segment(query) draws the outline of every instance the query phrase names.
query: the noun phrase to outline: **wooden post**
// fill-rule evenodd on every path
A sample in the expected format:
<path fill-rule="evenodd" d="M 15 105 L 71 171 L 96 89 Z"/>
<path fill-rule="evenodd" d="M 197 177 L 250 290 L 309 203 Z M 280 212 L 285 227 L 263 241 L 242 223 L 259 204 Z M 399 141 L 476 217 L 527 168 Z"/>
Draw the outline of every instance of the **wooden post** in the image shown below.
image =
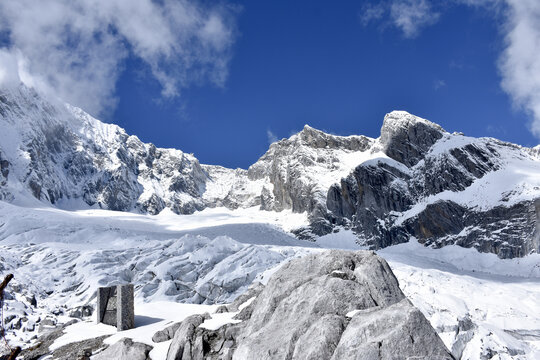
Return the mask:
<path fill-rule="evenodd" d="M 9 274 L 5 277 L 4 281 L 0 284 L 0 298 L 4 297 L 3 296 L 3 292 L 4 290 L 7 286 L 9 282 L 13 279 L 14 275 L 13 274 Z"/>
<path fill-rule="evenodd" d="M 8 274 L 0 285 L 0 300 L 2 300 L 4 295 L 3 293 L 9 282 L 13 279 L 14 275 L 12 274 Z M 15 360 L 22 350 L 21 347 L 17 347 L 13 349 L 12 349 L 10 354 L 7 358 L 7 360 Z M 3 331 L 5 329 L 1 329 L 2 331 L 2 337 L 4 336 Z"/>
<path fill-rule="evenodd" d="M 7 360 L 16 360 L 16 358 L 20 353 L 22 351 L 21 347 L 17 347 L 13 349 Z"/>

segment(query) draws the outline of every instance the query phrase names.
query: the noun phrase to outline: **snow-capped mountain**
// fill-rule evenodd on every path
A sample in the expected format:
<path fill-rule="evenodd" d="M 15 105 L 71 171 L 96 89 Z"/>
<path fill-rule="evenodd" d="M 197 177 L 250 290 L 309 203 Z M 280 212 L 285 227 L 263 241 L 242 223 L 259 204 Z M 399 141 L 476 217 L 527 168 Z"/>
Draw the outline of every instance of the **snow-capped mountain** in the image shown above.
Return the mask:
<path fill-rule="evenodd" d="M 342 224 L 355 230 L 361 239 L 376 248 L 407 241 L 413 236 L 425 244 L 439 247 L 449 244 L 455 244 L 466 247 L 474 247 L 480 251 L 496 253 L 501 258 L 520 257 L 539 250 L 539 237 L 538 226 L 540 186 L 540 163 L 535 151 L 491 138 L 474 138 L 448 133 L 439 126 L 404 112 L 392 112 L 385 117 L 380 137 L 372 149 L 382 149 L 386 156 L 364 162 L 338 184 L 333 185 L 328 192 L 326 205 L 328 210 L 326 218 L 331 224 Z"/>
<path fill-rule="evenodd" d="M 21 85 L 18 89 L 4 89 L 0 93 L 0 199 L 21 204 L 32 198 L 59 208 L 98 208 L 156 214 L 167 208 L 178 214 L 188 214 L 210 207 L 245 208 L 255 206 L 271 211 L 290 210 L 307 215 L 308 221 L 292 231 L 300 238 L 310 239 L 342 229 L 353 229 L 360 243 L 375 249 L 408 241 L 411 237 L 434 247 L 455 244 L 497 254 L 501 258 L 520 257 L 539 250 L 540 160 L 537 149 L 529 149 L 490 138 L 473 138 L 447 132 L 438 125 L 402 111 L 391 112 L 385 117 L 379 138 L 331 135 L 307 126 L 297 134 L 272 144 L 267 152 L 247 170 L 200 164 L 194 156 L 175 149 L 161 149 L 141 141 L 115 125 L 102 123 L 77 108 L 45 99 L 34 91 Z"/>
<path fill-rule="evenodd" d="M 377 253 L 388 261 L 405 296 L 421 311 L 456 359 L 537 359 L 540 349 L 538 304 L 540 265 L 538 254 L 538 207 L 540 195 L 540 149 L 529 149 L 490 138 L 472 138 L 448 132 L 435 124 L 405 112 L 393 111 L 385 117 L 379 138 L 331 135 L 307 126 L 299 133 L 272 144 L 267 152 L 247 170 L 200 164 L 193 155 L 144 143 L 115 125 L 102 123 L 79 109 L 46 98 L 23 86 L 0 91 L 0 274 L 15 273 L 6 295 L 5 320 L 8 340 L 46 356 L 53 355 L 97 337 L 96 350 L 126 337 L 153 347 L 150 358 L 165 359 L 172 340 L 156 343 L 152 334 L 168 329 L 173 321 L 184 321 L 189 314 L 211 312 L 203 322 L 220 325 L 238 322 L 232 317 L 255 297 L 249 291 L 227 306 L 235 311 L 222 313 L 212 304 L 230 302 L 257 281 L 264 283 L 292 258 L 324 253 L 326 248 L 384 248 Z M 97 287 L 129 282 L 135 286 L 137 329 L 115 334 L 115 329 L 92 321 Z M 357 280 L 372 279 L 372 273 L 359 271 Z M 331 276 L 344 279 L 341 270 Z M 341 321 L 349 322 L 348 312 Z M 326 284 L 327 274 L 319 280 Z M 67 326 L 76 317 L 78 323 Z M 297 300 L 302 303 L 303 290 Z"/>

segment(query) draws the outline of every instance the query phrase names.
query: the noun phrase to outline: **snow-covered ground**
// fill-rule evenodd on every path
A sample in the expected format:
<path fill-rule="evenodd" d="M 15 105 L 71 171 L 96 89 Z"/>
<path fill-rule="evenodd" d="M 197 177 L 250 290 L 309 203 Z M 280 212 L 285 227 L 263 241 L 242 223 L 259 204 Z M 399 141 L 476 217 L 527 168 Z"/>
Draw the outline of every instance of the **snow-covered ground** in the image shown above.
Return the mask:
<path fill-rule="evenodd" d="M 377 252 L 388 261 L 400 283 L 400 287 L 410 300 L 426 315 L 449 349 L 460 348 L 460 340 L 467 340 L 463 347 L 463 359 L 506 359 L 517 358 L 540 359 L 540 256 L 536 255 L 521 259 L 501 260 L 493 254 L 480 254 L 476 250 L 450 246 L 440 249 L 426 248 L 411 239 L 411 242 L 387 248 Z M 475 328 L 468 330 L 466 325 L 460 328 L 459 323 L 467 323 L 469 318 Z"/>
<path fill-rule="evenodd" d="M 153 345 L 152 359 L 163 359 L 169 343 L 153 344 L 151 338 L 155 332 L 194 313 L 215 312 L 215 303 L 230 302 L 255 280 L 264 281 L 282 264 L 290 258 L 329 248 L 359 249 L 351 232 L 343 231 L 320 238 L 314 243 L 296 240 L 287 231 L 306 222 L 305 215 L 259 211 L 255 209 L 229 210 L 221 208 L 209 209 L 190 215 L 179 216 L 166 211 L 156 216 L 98 210 L 65 211 L 47 207 L 21 207 L 0 202 L 0 277 L 12 271 L 16 277 L 10 285 L 6 316 L 17 316 L 9 321 L 8 327 L 20 320 L 21 328 L 8 330 L 8 338 L 13 343 L 30 342 L 44 320 L 66 322 L 78 306 L 95 303 L 95 287 L 127 281 L 134 283 L 136 288 L 136 329 L 117 333 L 113 327 L 95 324 L 93 315 L 67 328 L 65 335 L 57 340 L 53 347 L 86 338 L 111 334 L 105 343 L 113 343 L 122 336 Z M 405 294 L 427 317 L 449 348 L 462 353 L 464 359 L 540 359 L 540 255 L 536 254 L 520 259 L 501 260 L 492 254 L 480 254 L 475 250 L 449 246 L 439 249 L 430 249 L 413 241 L 378 251 L 393 269 Z M 214 327 L 231 321 L 232 314 L 214 314 L 205 326 Z M 36 297 L 37 306 L 30 305 L 32 295 Z"/>

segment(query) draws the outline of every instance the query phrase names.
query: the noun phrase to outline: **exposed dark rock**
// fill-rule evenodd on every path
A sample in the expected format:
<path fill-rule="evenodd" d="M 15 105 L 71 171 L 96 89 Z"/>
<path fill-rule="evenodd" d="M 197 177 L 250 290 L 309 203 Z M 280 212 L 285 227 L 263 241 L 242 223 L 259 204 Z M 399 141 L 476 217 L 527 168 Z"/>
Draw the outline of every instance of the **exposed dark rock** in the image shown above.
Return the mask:
<path fill-rule="evenodd" d="M 57 360 L 87 360 L 98 351 L 105 346 L 103 342 L 108 336 L 104 336 L 98 337 L 67 344 L 59 348 L 52 352 L 52 359 Z M 111 359 L 117 359 L 115 358 L 108 358 Z"/>
<path fill-rule="evenodd" d="M 395 116 L 391 114 L 386 117 L 381 143 L 389 143 L 396 136 L 410 145 L 417 141 L 414 150 L 396 143 L 385 149 L 396 162 L 383 159 L 358 166 L 351 174 L 329 189 L 326 198 L 327 212 L 319 211 L 316 217 L 311 217 L 310 231 L 320 236 L 332 232 L 336 225 L 354 230 L 360 242 L 375 249 L 408 241 L 412 237 L 429 246 L 438 247 L 453 244 L 465 247 L 473 247 L 482 252 L 492 252 L 503 258 L 521 257 L 533 252 L 540 252 L 538 227 L 540 212 L 539 199 L 526 200 L 504 205 L 513 194 L 501 194 L 501 204 L 490 208 L 470 207 L 448 200 L 430 201 L 416 215 L 403 218 L 421 199 L 447 191 L 462 192 L 487 174 L 499 170 L 503 164 L 500 153 L 511 152 L 515 158 L 527 158 L 525 152 L 517 146 L 492 139 L 482 139 L 472 142 L 457 141 L 439 127 L 423 120 L 415 120 L 411 115 Z M 430 149 L 435 143 L 426 140 L 430 133 L 435 140 L 440 139 L 444 151 L 438 150 L 432 153 Z M 414 161 L 403 161 L 404 154 L 414 157 Z"/>
<path fill-rule="evenodd" d="M 175 332 L 167 354 L 167 360 L 171 360 L 194 359 L 193 349 L 196 345 L 195 340 L 198 326 L 204 322 L 209 316 L 200 315 L 196 314 L 188 317 L 182 321 Z"/>
<path fill-rule="evenodd" d="M 54 342 L 57 339 L 64 334 L 64 328 L 76 322 L 75 320 L 61 325 L 51 329 L 38 337 L 38 338 L 34 345 L 28 348 L 23 349 L 19 357 L 20 359 L 25 360 L 36 360 L 50 354 L 52 352 L 48 349 Z M 62 359 L 69 359 L 69 357 Z"/>
<path fill-rule="evenodd" d="M 88 317 L 92 315 L 94 310 L 94 307 L 89 305 L 83 305 L 77 307 L 70 310 L 68 314 L 69 317 L 81 319 L 85 317 Z"/>
<path fill-rule="evenodd" d="M 406 231 L 410 234 L 414 234 L 421 242 L 431 246 L 440 247 L 450 244 L 455 244 L 465 247 L 473 247 L 482 252 L 492 252 L 503 258 L 521 257 L 538 250 L 540 236 L 537 225 L 539 221 L 540 211 L 540 198 L 533 202 L 525 201 L 508 207 L 504 206 L 498 206 L 485 211 L 479 211 L 468 209 L 450 201 L 440 201 L 429 205 L 420 213 L 405 224 Z"/>

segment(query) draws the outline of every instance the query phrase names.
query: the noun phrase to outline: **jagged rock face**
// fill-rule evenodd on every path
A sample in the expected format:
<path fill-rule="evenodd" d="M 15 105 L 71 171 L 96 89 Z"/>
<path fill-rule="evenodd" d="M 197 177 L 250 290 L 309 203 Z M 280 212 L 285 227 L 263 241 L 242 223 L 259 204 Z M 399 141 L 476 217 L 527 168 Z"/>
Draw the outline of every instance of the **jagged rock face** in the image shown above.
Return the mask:
<path fill-rule="evenodd" d="M 4 158 L 0 149 L 0 200 L 10 200 L 11 198 L 9 192 L 5 191 L 4 188 L 6 187 L 8 179 L 10 168 L 10 164 L 8 160 L 4 159 Z"/>
<path fill-rule="evenodd" d="M 380 221 L 386 219 L 390 212 L 401 212 L 409 208 L 413 201 L 403 182 L 411 177 L 397 167 L 390 166 L 385 162 L 381 162 L 374 165 L 359 166 L 347 178 L 342 180 L 340 186 L 336 184 L 329 189 L 327 199 L 327 209 L 336 217 L 332 219 L 333 223 L 345 226 L 353 226 L 363 237 L 368 239 L 378 235 L 381 227 Z M 395 238 L 393 243 L 398 243 Z"/>
<path fill-rule="evenodd" d="M 193 317 L 189 318 L 179 327 L 170 346 L 167 359 L 346 359 L 389 359 L 404 358 L 427 359 L 452 359 L 451 355 L 425 317 L 403 295 L 396 279 L 385 261 L 371 252 L 326 251 L 290 261 L 274 274 L 266 286 L 249 305 L 240 312 L 241 323 L 225 326 L 215 331 L 209 331 L 196 326 L 203 320 Z"/>
<path fill-rule="evenodd" d="M 493 139 L 492 142 L 479 143 L 470 143 L 460 147 L 453 148 L 436 156 L 426 156 L 418 166 L 414 168 L 414 172 L 411 181 L 413 194 L 417 197 L 426 196 L 437 194 L 447 190 L 456 192 L 463 191 L 477 179 L 481 178 L 488 173 L 500 169 L 502 164 L 500 162 L 501 155 L 497 149 L 504 151 L 519 151 L 519 148 L 510 144 L 499 142 Z"/>
<path fill-rule="evenodd" d="M 527 201 L 518 203 L 510 207 L 498 206 L 487 211 L 480 212 L 465 208 L 451 201 L 439 202 L 429 205 L 416 217 L 406 222 L 405 227 L 409 234 L 414 234 L 420 242 L 435 247 L 440 247 L 450 244 L 455 244 L 469 248 L 472 243 L 480 252 L 489 252 L 497 254 L 502 258 L 522 257 L 539 249 L 538 219 L 540 212 L 540 198 L 534 201 Z"/>

